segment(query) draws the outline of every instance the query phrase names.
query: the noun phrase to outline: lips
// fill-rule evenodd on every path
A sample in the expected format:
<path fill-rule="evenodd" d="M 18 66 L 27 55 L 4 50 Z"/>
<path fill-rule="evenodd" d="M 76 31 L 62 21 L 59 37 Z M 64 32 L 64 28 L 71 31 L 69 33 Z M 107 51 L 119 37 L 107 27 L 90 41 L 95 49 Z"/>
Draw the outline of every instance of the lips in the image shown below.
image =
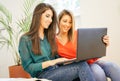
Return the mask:
<path fill-rule="evenodd" d="M 67 32 L 69 29 L 70 28 L 62 28 L 64 29 L 62 30 Z"/>
<path fill-rule="evenodd" d="M 45 23 L 46 27 L 50 27 L 48 26 L 52 23 Z"/>

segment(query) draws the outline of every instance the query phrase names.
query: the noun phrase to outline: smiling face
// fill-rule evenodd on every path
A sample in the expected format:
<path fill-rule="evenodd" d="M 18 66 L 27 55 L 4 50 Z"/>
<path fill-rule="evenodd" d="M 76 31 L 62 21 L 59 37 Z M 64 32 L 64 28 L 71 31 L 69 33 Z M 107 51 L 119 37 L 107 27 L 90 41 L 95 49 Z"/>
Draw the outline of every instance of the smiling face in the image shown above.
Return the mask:
<path fill-rule="evenodd" d="M 72 20 L 71 16 L 67 15 L 63 15 L 59 23 L 60 32 L 64 33 L 68 33 L 68 32 L 72 27 Z"/>
<path fill-rule="evenodd" d="M 42 15 L 40 19 L 41 21 L 40 20 L 40 25 L 43 29 L 47 29 L 52 22 L 53 13 L 52 10 L 49 9 L 45 11 Z"/>

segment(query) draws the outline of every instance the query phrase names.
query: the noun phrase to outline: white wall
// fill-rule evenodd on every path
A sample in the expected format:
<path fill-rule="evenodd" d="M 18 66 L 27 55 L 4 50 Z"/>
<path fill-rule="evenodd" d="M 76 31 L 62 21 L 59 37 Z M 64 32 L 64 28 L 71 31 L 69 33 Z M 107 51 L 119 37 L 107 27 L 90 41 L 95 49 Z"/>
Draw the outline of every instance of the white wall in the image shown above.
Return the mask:
<path fill-rule="evenodd" d="M 120 64 L 120 58 L 119 60 L 120 54 L 120 38 L 119 34 L 120 34 L 119 30 L 120 32 L 120 0 L 80 0 L 80 17 L 76 17 L 76 26 L 79 27 L 108 27 L 108 34 L 110 38 L 110 45 L 107 49 L 107 57 L 106 57 L 102 59 L 107 60 L 115 62 L 119 64 Z M 9 77 L 8 66 L 12 65 L 14 64 L 12 56 L 7 52 L 5 48 L 1 49 L 0 50 L 0 78 L 3 77 Z M 3 3 L 10 11 L 11 9 L 12 14 L 14 14 L 13 20 L 14 19 L 15 21 L 17 17 L 18 19 L 22 13 L 21 10 L 21 4 L 23 0 L 0 0 L 0 3 Z"/>
<path fill-rule="evenodd" d="M 80 3 L 80 9 L 81 13 L 80 17 L 81 15 L 80 22 L 80 27 L 107 27 L 108 29 L 108 34 L 110 38 L 110 45 L 107 49 L 107 57 L 105 57 L 105 60 L 107 60 L 118 63 L 120 66 L 120 58 L 119 60 L 120 54 L 120 35 L 119 37 L 120 33 L 120 0 L 81 0 Z"/>
<path fill-rule="evenodd" d="M 9 48 L 5 48 L 8 46 L 4 46 L 4 48 L 0 49 L 0 78 L 7 77 L 9 77 L 8 67 L 15 64 L 13 58 L 13 57 L 11 53 L 8 49 Z M 12 16 L 13 20 L 13 24 L 14 24 L 16 20 L 20 18 L 23 12 L 21 12 L 22 10 L 22 4 L 20 4 L 24 1 L 22 0 L 0 0 L 0 3 L 4 5 L 6 7 L 7 7 L 8 10 L 12 13 L 13 17 Z"/>

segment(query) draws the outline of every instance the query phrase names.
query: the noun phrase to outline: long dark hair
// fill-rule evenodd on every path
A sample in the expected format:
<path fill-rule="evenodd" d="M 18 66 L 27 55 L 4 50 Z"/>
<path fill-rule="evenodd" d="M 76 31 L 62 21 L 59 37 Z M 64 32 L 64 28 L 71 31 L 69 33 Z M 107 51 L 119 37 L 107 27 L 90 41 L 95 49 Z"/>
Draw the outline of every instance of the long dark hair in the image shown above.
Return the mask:
<path fill-rule="evenodd" d="M 44 3 L 39 3 L 41 4 L 37 5 L 34 11 L 31 24 L 30 29 L 26 34 L 27 35 L 31 38 L 32 42 L 32 51 L 36 54 L 41 54 L 42 51 L 40 49 L 40 44 L 39 39 L 40 41 L 39 34 L 39 30 L 38 32 L 40 25 L 40 20 L 41 16 L 45 11 L 49 9 L 52 10 L 53 13 L 52 22 L 48 28 L 49 29 L 45 29 L 44 32 L 45 36 L 46 36 L 48 41 L 50 44 L 52 52 L 52 56 L 56 54 L 57 52 L 57 47 L 55 39 L 56 29 L 57 22 L 57 18 L 56 13 L 54 9 L 51 5 Z"/>

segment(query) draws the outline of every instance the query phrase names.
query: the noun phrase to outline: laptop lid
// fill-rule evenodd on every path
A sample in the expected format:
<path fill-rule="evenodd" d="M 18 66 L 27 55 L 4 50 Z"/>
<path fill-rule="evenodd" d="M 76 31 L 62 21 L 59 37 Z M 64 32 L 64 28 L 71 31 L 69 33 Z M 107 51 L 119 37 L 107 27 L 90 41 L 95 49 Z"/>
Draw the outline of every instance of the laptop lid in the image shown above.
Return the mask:
<path fill-rule="evenodd" d="M 102 41 L 104 35 L 107 35 L 107 28 L 80 28 L 78 29 L 77 30 L 77 61 L 87 60 L 93 58 L 98 58 L 102 57 L 106 55 L 106 47 L 103 41 L 103 39 Z"/>

